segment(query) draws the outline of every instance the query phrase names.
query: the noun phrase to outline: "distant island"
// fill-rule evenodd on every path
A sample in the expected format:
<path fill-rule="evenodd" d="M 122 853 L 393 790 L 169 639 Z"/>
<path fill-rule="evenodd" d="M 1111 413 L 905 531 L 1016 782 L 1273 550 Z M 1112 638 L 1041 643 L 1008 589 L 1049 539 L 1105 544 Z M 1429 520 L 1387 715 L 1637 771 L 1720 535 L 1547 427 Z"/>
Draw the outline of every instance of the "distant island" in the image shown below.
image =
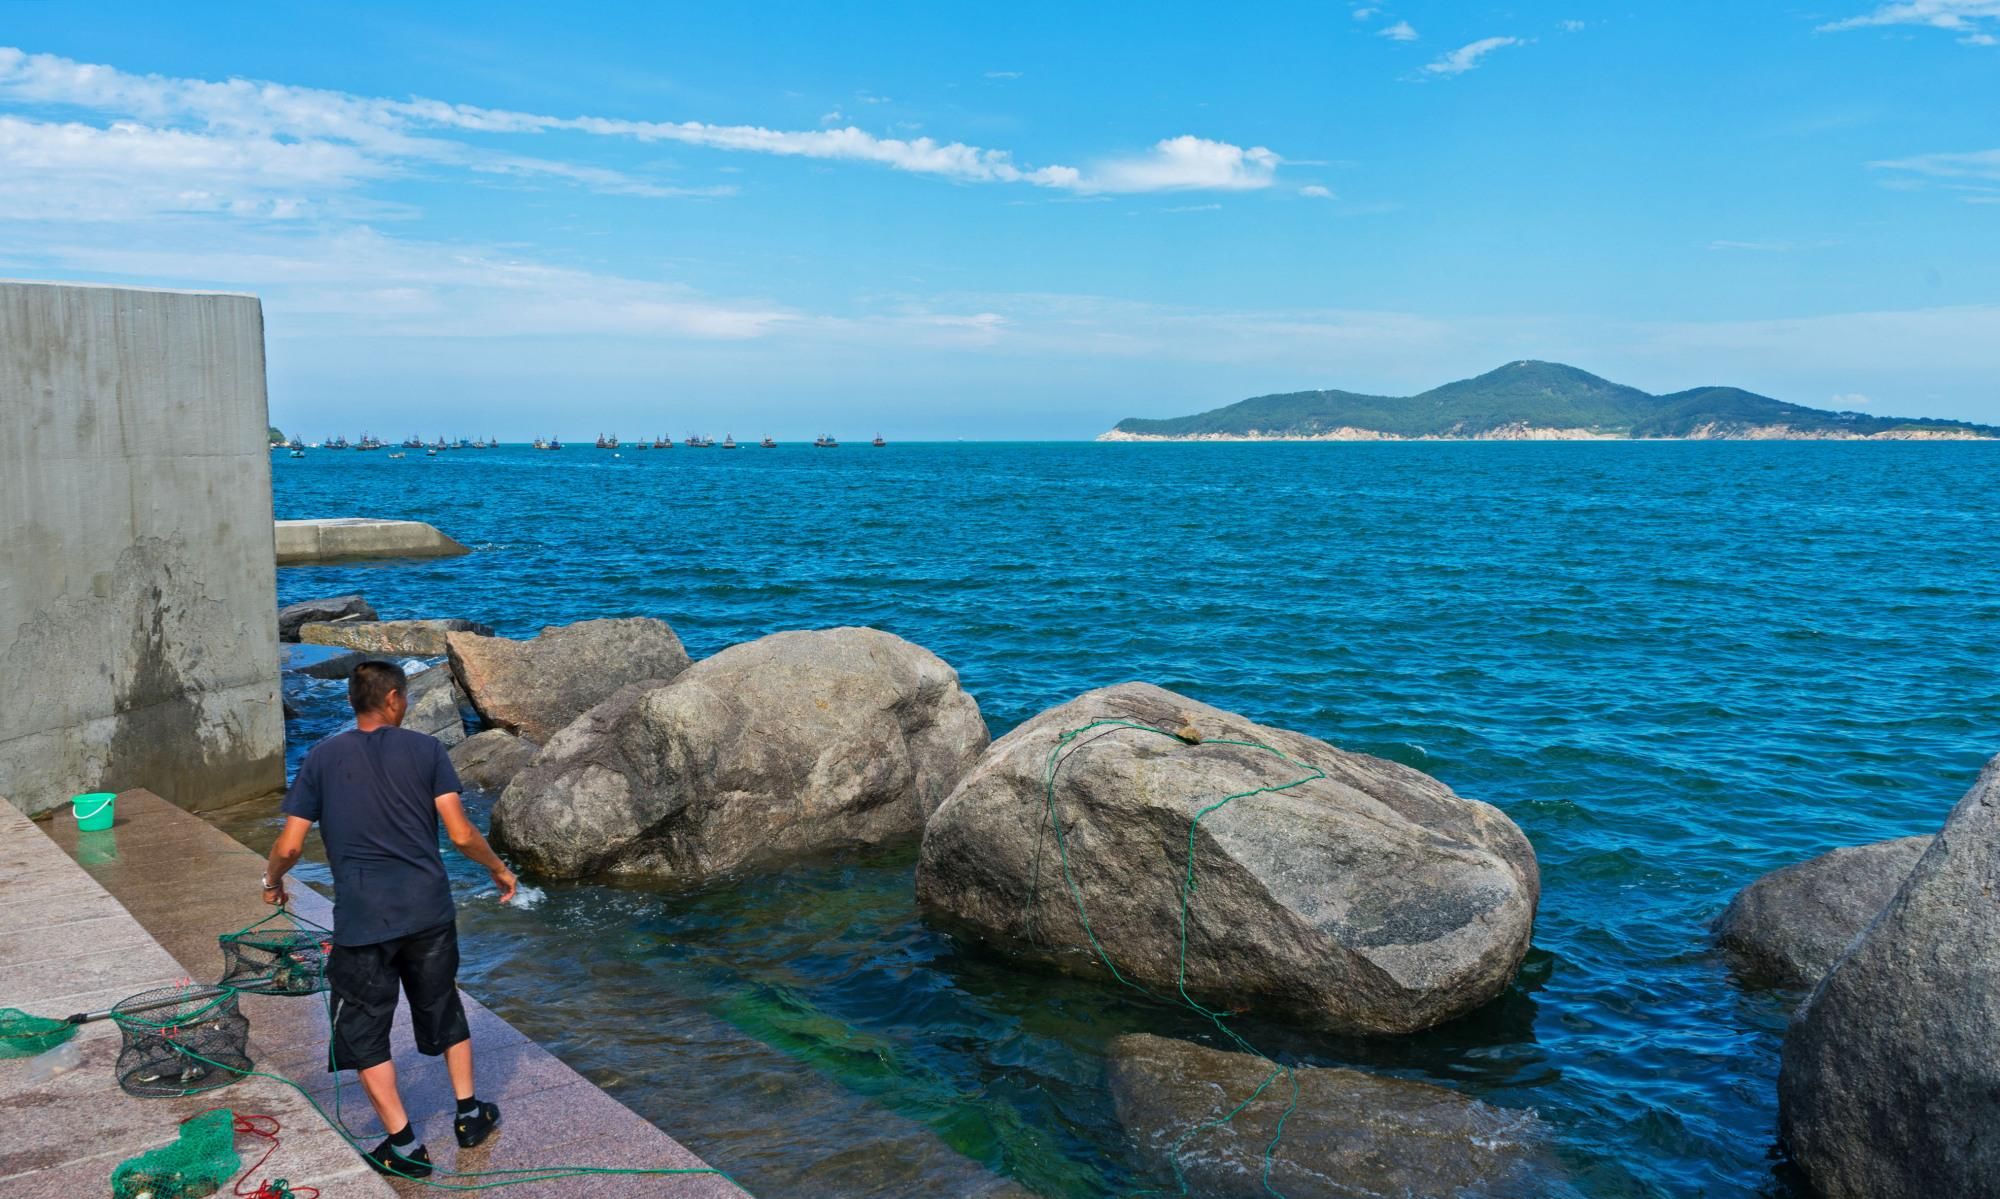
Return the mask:
<path fill-rule="evenodd" d="M 1658 396 L 1562 364 L 1519 360 L 1474 378 L 1453 382 L 1411 397 L 1376 396 L 1333 389 L 1258 396 L 1195 415 L 1163 419 L 1129 418 L 1097 438 L 1101 441 L 1710 439 L 1868 439 L 1891 440 L 2000 438 L 2000 427 L 1951 420 L 1895 417 L 1814 409 L 1732 387 L 1709 386 Z"/>

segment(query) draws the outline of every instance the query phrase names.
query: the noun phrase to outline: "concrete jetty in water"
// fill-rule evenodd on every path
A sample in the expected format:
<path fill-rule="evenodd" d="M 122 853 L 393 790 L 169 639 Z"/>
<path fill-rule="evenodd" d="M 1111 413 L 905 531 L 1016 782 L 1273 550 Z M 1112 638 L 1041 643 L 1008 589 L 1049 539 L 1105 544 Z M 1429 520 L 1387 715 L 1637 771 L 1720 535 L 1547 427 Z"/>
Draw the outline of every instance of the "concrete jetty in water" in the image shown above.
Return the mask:
<path fill-rule="evenodd" d="M 276 564 L 293 565 L 371 558 L 427 558 L 460 556 L 470 553 L 469 548 L 425 522 L 350 517 L 342 518 L 279 520 L 275 522 Z"/>

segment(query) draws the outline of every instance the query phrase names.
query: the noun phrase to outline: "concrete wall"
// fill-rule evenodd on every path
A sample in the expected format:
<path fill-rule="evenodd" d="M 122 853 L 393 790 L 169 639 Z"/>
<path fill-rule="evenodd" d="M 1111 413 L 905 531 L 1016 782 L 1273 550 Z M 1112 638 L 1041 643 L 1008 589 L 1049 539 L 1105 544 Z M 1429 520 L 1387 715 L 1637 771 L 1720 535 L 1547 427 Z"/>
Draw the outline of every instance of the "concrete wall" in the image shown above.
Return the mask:
<path fill-rule="evenodd" d="M 190 809 L 218 806 L 283 786 L 284 739 L 279 684 L 262 314 L 256 297 L 0 281 L 0 794 L 31 815 L 82 791 L 148 788 Z"/>

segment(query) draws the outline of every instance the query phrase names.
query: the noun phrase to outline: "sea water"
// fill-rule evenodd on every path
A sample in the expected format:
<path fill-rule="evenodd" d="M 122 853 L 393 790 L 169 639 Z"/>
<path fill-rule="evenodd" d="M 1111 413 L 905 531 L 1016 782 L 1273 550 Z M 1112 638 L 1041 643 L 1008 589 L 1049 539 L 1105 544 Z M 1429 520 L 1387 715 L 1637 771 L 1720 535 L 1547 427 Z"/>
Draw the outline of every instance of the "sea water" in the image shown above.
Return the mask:
<path fill-rule="evenodd" d="M 1360 1042 L 1250 1025 L 1245 1032 L 1289 1061 L 1348 1065 L 1425 1080 L 1542 1116 L 1580 1190 L 1601 1196 L 1789 1194 L 1774 1159 L 1776 1057 L 1792 995 L 1739 990 L 1710 949 L 1707 925 L 1736 891 L 1763 872 L 1838 846 L 1933 830 L 2000 742 L 2000 443 L 1394 443 L 1225 445 L 970 444 L 543 452 L 514 448 L 401 460 L 349 451 L 272 459 L 277 516 L 399 516 L 430 521 L 475 549 L 464 559 L 281 569 L 282 601 L 360 590 L 388 617 L 472 617 L 513 636 L 588 617 L 650 615 L 669 620 L 696 657 L 780 629 L 867 623 L 924 644 L 955 666 L 995 733 L 1090 688 L 1135 678 L 1422 770 L 1507 812 L 1535 843 L 1544 886 L 1534 948 L 1510 992 L 1473 1016 L 1412 1037 Z M 1014 968 L 924 927 L 911 898 L 911 849 L 831 857 L 678 895 L 636 886 L 549 883 L 539 905 L 461 904 L 467 988 L 761 1196 L 970 1193 L 1001 1173 L 1044 1195 L 1102 1195 L 1148 1186 L 1110 1110 L 1102 1078 L 1103 1046 L 1124 1031 L 1201 1031 L 1109 988 Z M 291 758 L 338 722 L 338 684 L 305 684 Z M 462 895 L 491 889 L 481 870 L 454 862 Z"/>

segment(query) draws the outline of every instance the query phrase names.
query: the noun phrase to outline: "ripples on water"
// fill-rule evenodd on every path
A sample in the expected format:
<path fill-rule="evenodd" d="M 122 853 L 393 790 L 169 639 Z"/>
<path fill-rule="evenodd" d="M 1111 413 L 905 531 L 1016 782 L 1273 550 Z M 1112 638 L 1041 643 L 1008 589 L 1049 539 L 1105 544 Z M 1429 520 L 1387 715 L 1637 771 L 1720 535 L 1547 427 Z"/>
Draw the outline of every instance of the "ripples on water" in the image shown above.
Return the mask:
<path fill-rule="evenodd" d="M 513 636 L 591 616 L 660 615 L 698 656 L 782 628 L 871 623 L 931 648 L 956 667 L 996 733 L 1089 687 L 1136 678 L 1421 769 L 1508 812 L 1535 842 L 1545 883 L 1535 949 L 1512 992 L 1476 1015 L 1417 1037 L 1362 1043 L 1247 1027 L 1251 1039 L 1295 1061 L 1357 1064 L 1443 1083 L 1502 1105 L 1536 1108 L 1559 1132 L 1579 1186 L 1591 1196 L 1787 1194 L 1772 1161 L 1776 1057 L 1789 997 L 1740 993 L 1706 949 L 1705 924 L 1753 876 L 1831 847 L 1932 830 L 1999 744 L 2000 533 L 1992 520 L 2000 444 L 948 445 L 723 451 L 459 451 L 431 460 L 331 452 L 272 461 L 279 516 L 374 515 L 426 519 L 478 549 L 468 559 L 280 570 L 282 600 L 361 589 L 388 616 L 470 616 Z M 553 883 L 535 910 L 499 909 L 481 872 L 460 868 L 469 989 L 761 1195 L 972 1193 L 1001 1173 L 1045 1195 L 1092 1195 L 1144 1186 L 1113 1122 L 1101 1079 L 1102 1046 L 1122 1031 L 1200 1032 L 1102 987 L 1017 971 L 959 948 L 915 920 L 908 848 L 819 862 L 686 895 Z M 332 728 L 338 689 L 318 685 L 292 751 Z"/>

